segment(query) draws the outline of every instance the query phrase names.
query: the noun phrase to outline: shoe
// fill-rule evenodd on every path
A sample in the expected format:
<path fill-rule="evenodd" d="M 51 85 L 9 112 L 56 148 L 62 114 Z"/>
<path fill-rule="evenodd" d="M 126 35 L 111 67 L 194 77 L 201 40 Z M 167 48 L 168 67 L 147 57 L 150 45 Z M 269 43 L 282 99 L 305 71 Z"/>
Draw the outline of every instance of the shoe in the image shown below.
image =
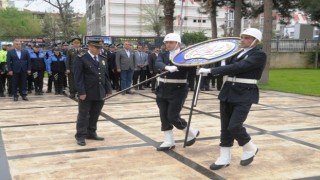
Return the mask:
<path fill-rule="evenodd" d="M 4 93 L 2 93 L 1 92 L 0 97 L 5 97 Z"/>
<path fill-rule="evenodd" d="M 77 139 L 77 144 L 81 146 L 85 146 L 86 144 L 85 139 Z"/>
<path fill-rule="evenodd" d="M 98 141 L 102 141 L 105 139 L 102 137 L 100 137 L 96 135 L 91 135 L 93 136 L 87 136 L 86 139 L 96 140 Z"/>
<path fill-rule="evenodd" d="M 59 95 L 59 92 L 55 92 L 55 95 Z"/>
<path fill-rule="evenodd" d="M 29 89 L 28 94 L 31 94 L 32 92 L 32 90 L 30 90 Z"/>
<path fill-rule="evenodd" d="M 131 91 L 127 91 L 126 94 L 135 94 Z"/>
<path fill-rule="evenodd" d="M 196 142 L 196 137 L 198 137 L 200 133 L 200 131 L 191 127 L 190 126 L 189 131 L 187 138 L 187 141 L 185 145 L 187 146 L 191 146 L 192 145 Z M 186 129 L 185 127 L 185 129 L 182 130 L 185 132 L 186 132 L 187 127 Z"/>
<path fill-rule="evenodd" d="M 126 92 L 123 92 L 120 94 L 125 95 L 126 95 Z"/>
<path fill-rule="evenodd" d="M 240 165 L 245 166 L 246 166 L 253 162 L 254 158 L 254 156 L 258 153 L 258 149 L 257 146 L 250 141 L 248 143 L 243 146 L 243 153 L 241 158 Z"/>
<path fill-rule="evenodd" d="M 51 90 L 47 90 L 46 93 L 51 93 Z"/>
<path fill-rule="evenodd" d="M 27 101 L 28 101 L 28 98 L 26 96 L 22 96 L 22 100 Z"/>
<path fill-rule="evenodd" d="M 39 92 L 39 95 L 43 95 L 43 92 Z"/>
<path fill-rule="evenodd" d="M 139 90 L 146 90 L 143 88 L 139 88 Z"/>
<path fill-rule="evenodd" d="M 173 131 L 171 130 L 166 130 L 168 131 L 164 131 L 165 138 L 163 143 L 157 148 L 157 151 L 165 151 L 170 150 L 175 148 L 175 144 L 174 140 Z"/>
<path fill-rule="evenodd" d="M 18 101 L 18 97 L 14 97 L 13 101 L 14 99 L 14 101 Z"/>
<path fill-rule="evenodd" d="M 216 161 L 214 163 L 210 165 L 210 169 L 213 170 L 217 170 L 222 168 L 225 167 L 229 166 L 229 165 L 231 161 L 231 147 L 220 147 L 220 155 Z"/>

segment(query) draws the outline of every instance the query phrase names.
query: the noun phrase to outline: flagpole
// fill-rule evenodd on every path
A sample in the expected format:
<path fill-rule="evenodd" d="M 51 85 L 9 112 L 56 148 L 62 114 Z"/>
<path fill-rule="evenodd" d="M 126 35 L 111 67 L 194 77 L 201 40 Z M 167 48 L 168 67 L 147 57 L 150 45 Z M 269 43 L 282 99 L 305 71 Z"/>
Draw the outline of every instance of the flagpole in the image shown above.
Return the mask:
<path fill-rule="evenodd" d="M 184 19 L 183 12 L 184 0 L 181 0 L 181 5 L 180 20 L 180 35 L 182 38 L 183 29 L 183 25 Z"/>

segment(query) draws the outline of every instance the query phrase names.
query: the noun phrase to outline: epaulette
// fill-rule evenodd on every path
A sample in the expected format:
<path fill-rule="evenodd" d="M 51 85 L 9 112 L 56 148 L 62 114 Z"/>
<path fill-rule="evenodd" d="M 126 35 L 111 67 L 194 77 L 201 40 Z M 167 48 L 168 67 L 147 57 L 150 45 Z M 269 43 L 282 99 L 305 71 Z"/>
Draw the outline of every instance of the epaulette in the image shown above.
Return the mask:
<path fill-rule="evenodd" d="M 78 57 L 82 57 L 85 53 L 84 52 L 80 52 L 78 55 Z"/>

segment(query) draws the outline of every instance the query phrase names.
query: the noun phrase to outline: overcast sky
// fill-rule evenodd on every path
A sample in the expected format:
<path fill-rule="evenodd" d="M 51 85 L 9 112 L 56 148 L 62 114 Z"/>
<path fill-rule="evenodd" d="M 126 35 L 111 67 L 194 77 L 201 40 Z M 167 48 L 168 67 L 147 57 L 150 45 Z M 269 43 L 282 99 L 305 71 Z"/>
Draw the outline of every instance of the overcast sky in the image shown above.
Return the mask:
<path fill-rule="evenodd" d="M 14 0 L 15 6 L 19 9 L 28 9 L 34 11 L 42 11 L 53 12 L 57 12 L 57 9 L 49 4 L 47 3 L 42 0 L 36 0 L 29 4 L 27 0 Z M 74 7 L 74 11 L 76 12 L 85 13 L 86 9 L 86 4 L 85 0 L 74 0 L 71 5 L 72 6 Z M 29 6 L 26 6 L 27 5 Z"/>

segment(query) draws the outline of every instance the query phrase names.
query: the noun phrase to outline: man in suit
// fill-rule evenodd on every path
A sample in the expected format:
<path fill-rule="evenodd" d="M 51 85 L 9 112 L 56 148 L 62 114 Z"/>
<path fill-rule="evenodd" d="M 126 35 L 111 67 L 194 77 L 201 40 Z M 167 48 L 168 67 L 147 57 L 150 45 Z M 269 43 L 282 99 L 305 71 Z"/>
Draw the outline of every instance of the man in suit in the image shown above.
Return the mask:
<path fill-rule="evenodd" d="M 14 43 L 14 49 L 8 51 L 7 56 L 8 75 L 13 77 L 12 78 L 13 90 L 14 101 L 18 101 L 18 96 L 17 92 L 19 86 L 19 92 L 22 97 L 23 100 L 28 101 L 27 94 L 27 78 L 28 74 L 31 74 L 31 63 L 29 53 L 27 50 L 21 49 L 21 43 L 19 40 L 15 40 Z"/>
<path fill-rule="evenodd" d="M 127 40 L 123 45 L 123 49 L 118 51 L 116 54 L 116 60 L 117 72 L 121 73 L 120 74 L 121 82 L 121 90 L 123 90 L 131 86 L 132 83 L 133 73 L 135 65 L 134 58 L 133 59 L 134 53 L 132 49 L 131 51 L 130 44 Z M 133 94 L 130 90 L 126 90 L 128 91 L 122 93 L 123 95 L 128 94 Z"/>
<path fill-rule="evenodd" d="M 137 50 L 134 54 L 134 58 L 135 66 L 133 78 L 133 85 L 137 84 L 138 78 L 139 76 L 139 81 L 141 82 L 145 80 L 146 78 L 146 73 L 148 62 L 148 56 L 144 51 L 143 53 L 143 49 L 142 45 L 138 45 Z M 141 83 L 140 87 L 139 85 L 139 90 L 144 90 Z"/>
<path fill-rule="evenodd" d="M 252 141 L 243 124 L 246 119 L 251 107 L 253 103 L 258 103 L 259 97 L 259 90 L 256 84 L 261 77 L 264 68 L 266 63 L 266 54 L 255 46 L 262 40 L 262 34 L 258 29 L 250 28 L 241 33 L 240 47 L 243 48 L 242 52 L 227 61 L 227 65 L 210 69 L 201 68 L 198 73 L 210 73 L 214 76 L 221 76 L 228 75 L 227 81 L 224 84 L 218 97 L 220 101 L 221 132 L 220 137 L 220 156 L 210 167 L 210 169 L 215 170 L 228 166 L 231 160 L 231 147 L 233 146 L 234 138 L 243 149 L 243 152 L 240 163 L 243 167 L 249 165 L 258 151 L 257 146 Z"/>
<path fill-rule="evenodd" d="M 72 41 L 72 48 L 67 51 L 66 62 L 66 72 L 68 76 L 69 90 L 70 95 L 68 96 L 71 98 L 75 98 L 75 96 L 77 92 L 75 87 L 74 76 L 73 65 L 74 67 L 74 62 L 77 56 L 81 53 L 85 53 L 86 51 L 80 47 L 81 45 L 81 39 L 79 38 L 74 38 L 70 41 Z"/>
<path fill-rule="evenodd" d="M 160 48 L 158 47 L 154 47 L 153 53 L 150 54 L 148 58 L 148 62 L 149 70 L 151 75 L 150 78 L 155 76 L 158 72 L 155 67 L 155 63 L 160 51 Z M 156 79 L 152 80 L 151 85 L 151 91 L 154 92 L 155 92 L 155 88 L 156 80 L 154 80 Z"/>
<path fill-rule="evenodd" d="M 75 136 L 78 145 L 82 146 L 86 145 L 85 139 L 97 140 L 100 141 L 104 140 L 104 138 L 98 136 L 96 132 L 97 128 L 97 124 L 98 118 L 100 114 L 104 104 L 104 98 L 111 95 L 112 90 L 108 75 L 108 69 L 107 64 L 99 55 L 101 51 L 103 44 L 100 40 L 93 39 L 88 41 L 89 48 L 88 52 L 83 53 L 78 55 L 74 63 L 74 77 L 76 88 L 78 92 L 79 100 L 79 104 L 77 122 L 76 128 L 77 130 Z"/>
<path fill-rule="evenodd" d="M 112 88 L 118 91 L 120 90 L 119 79 L 119 73 L 117 72 L 116 63 L 116 48 L 114 44 L 110 44 L 112 45 L 109 45 L 109 52 L 107 54 L 108 64 L 110 79 L 112 83 Z"/>

